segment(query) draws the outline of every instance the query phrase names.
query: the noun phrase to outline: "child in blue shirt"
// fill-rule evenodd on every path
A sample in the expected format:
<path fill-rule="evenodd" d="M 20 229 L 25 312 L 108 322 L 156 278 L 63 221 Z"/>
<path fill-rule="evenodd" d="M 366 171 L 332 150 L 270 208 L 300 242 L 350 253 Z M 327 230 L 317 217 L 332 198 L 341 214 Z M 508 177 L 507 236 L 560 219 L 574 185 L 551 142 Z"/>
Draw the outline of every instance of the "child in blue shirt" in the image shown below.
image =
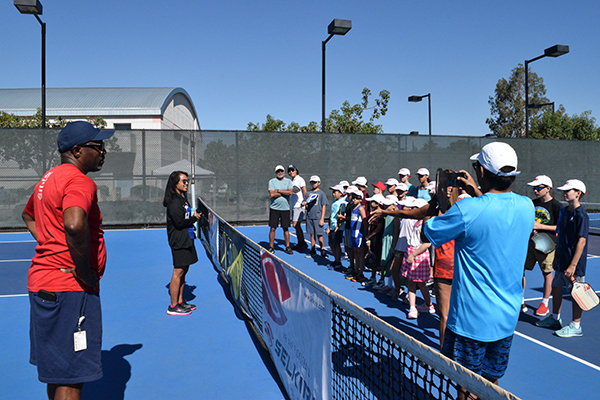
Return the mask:
<path fill-rule="evenodd" d="M 335 185 L 337 186 L 330 187 L 334 201 L 331 205 L 330 214 L 330 219 L 329 224 L 326 230 L 329 240 L 329 245 L 332 251 L 334 257 L 334 261 L 331 265 L 332 268 L 337 269 L 341 268 L 341 257 L 342 255 L 341 244 L 343 240 L 343 234 L 345 225 L 343 221 L 338 220 L 338 214 L 344 214 L 346 207 L 346 201 L 343 195 L 345 189 L 340 185 Z"/>

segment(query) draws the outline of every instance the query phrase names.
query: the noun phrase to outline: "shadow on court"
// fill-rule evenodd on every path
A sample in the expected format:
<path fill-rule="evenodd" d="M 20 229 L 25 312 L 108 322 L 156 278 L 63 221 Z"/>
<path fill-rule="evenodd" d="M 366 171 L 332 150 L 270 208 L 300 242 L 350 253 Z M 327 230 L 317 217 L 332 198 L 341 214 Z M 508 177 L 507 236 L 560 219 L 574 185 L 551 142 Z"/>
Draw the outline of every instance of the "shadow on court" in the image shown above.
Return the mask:
<path fill-rule="evenodd" d="M 117 400 L 121 400 L 125 398 L 125 392 L 127 383 L 131 377 L 131 364 L 124 358 L 142 348 L 142 344 L 123 344 L 114 346 L 110 351 L 103 350 L 101 354 L 103 369 L 103 376 L 99 381 L 90 382 L 85 384 L 82 392 L 82 399 L 87 400 L 102 400 L 106 399 Z"/>

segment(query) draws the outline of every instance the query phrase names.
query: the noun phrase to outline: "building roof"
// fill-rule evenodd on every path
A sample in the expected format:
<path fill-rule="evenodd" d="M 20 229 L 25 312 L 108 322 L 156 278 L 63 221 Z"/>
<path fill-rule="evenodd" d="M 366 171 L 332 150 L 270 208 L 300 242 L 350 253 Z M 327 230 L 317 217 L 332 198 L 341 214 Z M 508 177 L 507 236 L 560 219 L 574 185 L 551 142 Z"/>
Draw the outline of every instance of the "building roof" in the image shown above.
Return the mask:
<path fill-rule="evenodd" d="M 169 103 L 171 98 L 177 94 L 182 94 L 188 99 L 192 107 L 192 112 L 197 116 L 191 97 L 183 88 L 176 87 L 168 88 L 46 88 L 46 113 L 47 117 L 70 116 L 94 116 L 139 115 L 163 115 L 165 109 Z M 41 105 L 41 89 L 0 89 L 0 111 L 19 116 L 33 116 Z"/>

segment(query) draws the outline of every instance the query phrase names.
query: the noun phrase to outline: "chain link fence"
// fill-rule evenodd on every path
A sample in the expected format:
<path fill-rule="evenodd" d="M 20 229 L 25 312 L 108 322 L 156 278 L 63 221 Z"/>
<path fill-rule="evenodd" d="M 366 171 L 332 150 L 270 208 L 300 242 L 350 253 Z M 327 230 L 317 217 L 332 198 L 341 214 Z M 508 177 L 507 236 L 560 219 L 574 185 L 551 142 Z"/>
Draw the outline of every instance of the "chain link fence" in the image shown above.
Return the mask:
<path fill-rule="evenodd" d="M 274 177 L 274 166 L 294 164 L 307 182 L 310 175 L 320 175 L 323 190 L 343 180 L 351 180 L 364 175 L 370 183 L 396 177 L 400 167 L 407 167 L 416 175 L 417 168 L 428 168 L 433 177 L 437 168 L 470 171 L 471 163 L 469 157 L 495 138 L 456 136 L 430 136 L 379 134 L 366 135 L 277 132 L 118 130 L 107 145 L 106 161 L 102 170 L 88 175 L 97 182 L 99 199 L 105 226 L 139 226 L 165 223 L 165 216 L 162 199 L 168 175 L 176 169 L 192 173 L 191 165 L 195 164 L 195 193 L 224 218 L 233 223 L 259 223 L 267 220 L 269 200 L 267 189 L 268 180 Z M 56 146 L 57 129 L 0 129 L 0 229 L 24 228 L 21 213 L 34 186 L 45 172 L 61 161 Z M 514 192 L 533 196 L 526 184 L 539 174 L 549 175 L 557 186 L 571 178 L 581 179 L 587 185 L 588 193 L 583 199 L 588 209 L 593 211 L 600 200 L 600 190 L 596 189 L 600 183 L 600 142 L 526 139 L 502 139 L 514 147 L 519 156 L 519 175 L 513 187 Z M 416 186 L 417 180 L 413 175 L 412 181 Z"/>

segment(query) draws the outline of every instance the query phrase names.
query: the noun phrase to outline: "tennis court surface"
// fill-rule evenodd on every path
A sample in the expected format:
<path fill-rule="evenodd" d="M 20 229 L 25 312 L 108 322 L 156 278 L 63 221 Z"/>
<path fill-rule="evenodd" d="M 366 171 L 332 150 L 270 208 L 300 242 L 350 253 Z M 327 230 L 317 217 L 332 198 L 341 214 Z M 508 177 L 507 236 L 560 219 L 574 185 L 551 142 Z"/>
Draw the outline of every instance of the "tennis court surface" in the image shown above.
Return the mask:
<path fill-rule="evenodd" d="M 166 311 L 168 300 L 167 287 L 171 274 L 171 257 L 164 229 L 128 231 L 107 231 L 108 264 L 101 286 L 104 324 L 103 360 L 105 376 L 102 380 L 85 386 L 84 399 L 147 399 L 160 398 L 217 399 L 281 399 L 285 397 L 267 361 L 257 347 L 245 322 L 237 316 L 219 276 L 198 244 L 200 261 L 189 269 L 187 293 L 198 308 L 190 317 L 167 316 Z M 584 337 L 564 339 L 553 336 L 551 331 L 535 327 L 531 309 L 539 304 L 541 281 L 539 269 L 528 273 L 527 301 L 530 311 L 522 316 L 518 324 L 507 375 L 500 381 L 500 386 L 524 399 L 544 399 L 555 398 L 586 399 L 597 398 L 600 378 L 600 307 L 583 314 Z M 28 334 L 29 308 L 26 292 L 26 274 L 35 244 L 28 234 L 0 234 L 0 332 L 3 338 L 0 378 L 4 398 L 13 399 L 45 398 L 45 386 L 38 381 L 35 367 L 28 364 L 29 346 Z M 394 326 L 434 349 L 438 349 L 437 316 L 425 315 L 414 321 L 406 318 L 406 306 L 345 279 L 341 274 L 328 269 L 323 258 L 308 259 L 302 254 L 283 254 L 283 238 L 279 229 L 276 238 L 277 256 L 312 278 Z M 590 237 L 587 280 L 598 290 L 600 283 L 600 237 Z M 242 227 L 239 231 L 264 247 L 268 234 L 268 227 Z M 566 299 L 563 309 L 563 323 L 570 318 L 570 299 Z"/>

